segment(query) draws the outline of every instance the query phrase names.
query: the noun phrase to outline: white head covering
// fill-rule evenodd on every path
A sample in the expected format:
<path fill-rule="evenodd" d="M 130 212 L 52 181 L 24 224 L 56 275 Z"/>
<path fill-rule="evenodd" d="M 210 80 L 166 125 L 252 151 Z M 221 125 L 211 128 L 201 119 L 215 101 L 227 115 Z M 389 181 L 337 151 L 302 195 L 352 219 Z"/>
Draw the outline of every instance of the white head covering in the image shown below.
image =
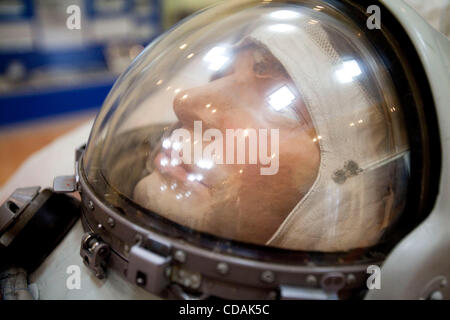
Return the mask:
<path fill-rule="evenodd" d="M 395 199 L 406 192 L 394 184 L 400 172 L 398 159 L 405 154 L 408 148 L 407 138 L 402 130 L 398 133 L 392 127 L 401 126 L 400 112 L 388 112 L 393 106 L 382 106 L 371 100 L 357 80 L 342 84 L 336 76 L 344 62 L 332 46 L 328 36 L 319 23 L 311 25 L 306 22 L 304 26 L 283 33 L 269 32 L 264 28 L 259 28 L 252 33 L 250 38 L 264 45 L 284 66 L 299 90 L 310 114 L 319 139 L 321 154 L 320 166 L 316 180 L 310 190 L 296 206 L 268 242 L 267 245 L 296 250 L 339 251 L 370 246 L 377 242 L 385 229 L 392 221 L 399 207 Z M 396 104 L 395 98 L 389 97 L 394 100 L 388 103 Z"/>

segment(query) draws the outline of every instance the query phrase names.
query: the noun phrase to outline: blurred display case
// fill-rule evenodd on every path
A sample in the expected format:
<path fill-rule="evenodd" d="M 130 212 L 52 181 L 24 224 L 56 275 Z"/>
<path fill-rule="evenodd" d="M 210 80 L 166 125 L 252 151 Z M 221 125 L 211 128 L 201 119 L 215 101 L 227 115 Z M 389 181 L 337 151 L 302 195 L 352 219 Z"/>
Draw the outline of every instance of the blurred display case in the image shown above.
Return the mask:
<path fill-rule="evenodd" d="M 188 16 L 196 11 L 211 5 L 225 0 L 163 0 L 163 17 L 164 27 L 168 28 L 174 24 Z"/>
<path fill-rule="evenodd" d="M 41 117 L 100 107 L 116 78 L 140 52 L 145 46 L 162 32 L 161 0 L 0 0 L 0 126 L 12 124 Z M 77 6 L 80 10 L 80 29 L 71 29 L 66 25 L 71 13 L 68 6 Z"/>

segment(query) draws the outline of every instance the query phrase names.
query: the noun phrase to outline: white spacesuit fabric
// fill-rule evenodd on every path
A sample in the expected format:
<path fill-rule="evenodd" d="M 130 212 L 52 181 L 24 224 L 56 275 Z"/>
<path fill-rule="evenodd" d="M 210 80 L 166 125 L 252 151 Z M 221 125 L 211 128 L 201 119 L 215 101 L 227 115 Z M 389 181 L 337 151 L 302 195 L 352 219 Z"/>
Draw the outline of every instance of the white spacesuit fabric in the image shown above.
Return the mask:
<path fill-rule="evenodd" d="M 303 26 L 295 30 L 287 30 L 278 36 L 261 28 L 255 31 L 250 37 L 264 45 L 283 65 L 297 86 L 312 118 L 317 133 L 321 151 L 320 169 L 316 181 L 310 190 L 292 211 L 267 244 L 294 250 L 340 251 L 373 245 L 378 241 L 384 229 L 397 217 L 393 216 L 394 195 L 393 190 L 388 190 L 390 176 L 397 169 L 389 163 L 406 154 L 408 150 L 408 143 L 406 137 L 390 131 L 387 124 L 399 121 L 394 112 L 387 121 L 382 109 L 376 106 L 360 85 L 356 79 L 349 79 L 348 83 L 342 84 L 338 74 L 346 64 L 357 64 L 356 60 L 346 61 L 340 57 L 331 44 L 326 33 L 318 23 L 311 24 L 305 21 Z M 340 182 L 336 174 L 342 171 L 354 170 L 349 177 Z"/>

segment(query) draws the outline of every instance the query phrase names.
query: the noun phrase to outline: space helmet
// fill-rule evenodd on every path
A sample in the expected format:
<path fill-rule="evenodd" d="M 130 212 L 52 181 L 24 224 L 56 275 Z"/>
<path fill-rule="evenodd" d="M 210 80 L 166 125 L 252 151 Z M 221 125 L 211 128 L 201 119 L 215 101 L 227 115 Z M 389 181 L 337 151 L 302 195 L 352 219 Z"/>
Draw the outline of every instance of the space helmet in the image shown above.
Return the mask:
<path fill-rule="evenodd" d="M 117 81 L 107 98 L 94 124 L 87 147 L 79 166 L 84 211 L 83 222 L 87 233 L 83 241 L 82 254 L 86 263 L 101 273 L 108 260 L 130 280 L 154 293 L 171 292 L 183 297 L 198 294 L 229 298 L 265 298 L 289 296 L 291 287 L 310 288 L 297 294 L 319 297 L 350 296 L 365 283 L 367 266 L 381 263 L 386 253 L 417 217 L 405 218 L 405 209 L 418 206 L 417 188 L 411 173 L 420 164 L 414 153 L 418 144 L 411 126 L 419 99 L 412 94 L 415 87 L 404 53 L 388 32 L 366 29 L 366 15 L 358 6 L 329 1 L 230 1 L 195 15 L 170 30 L 147 47 Z M 108 248 L 99 258 L 93 254 L 92 244 L 101 243 Z"/>

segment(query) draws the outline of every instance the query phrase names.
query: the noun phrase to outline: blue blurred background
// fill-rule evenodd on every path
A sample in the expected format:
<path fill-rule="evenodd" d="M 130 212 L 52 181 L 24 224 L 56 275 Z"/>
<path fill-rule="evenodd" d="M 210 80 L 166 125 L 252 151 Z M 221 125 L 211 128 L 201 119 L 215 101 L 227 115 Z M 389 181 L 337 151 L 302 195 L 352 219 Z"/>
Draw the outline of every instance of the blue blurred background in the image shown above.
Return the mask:
<path fill-rule="evenodd" d="M 141 51 L 147 45 L 167 28 L 193 12 L 220 0 L 0 0 L 0 187 L 29 156 L 63 134 L 93 118 L 101 106 L 115 80 Z M 80 29 L 74 28 L 77 17 Z M 74 7 L 79 9 L 79 15 L 74 11 Z"/>
<path fill-rule="evenodd" d="M 96 109 L 100 106 L 117 76 L 143 48 L 147 44 L 162 31 L 161 0 L 135 0 L 131 1 L 111 0 L 13 0 L 1 0 L 0 8 L 0 126 L 8 125 L 33 119 L 83 110 Z M 79 19 L 80 29 L 69 29 L 66 22 L 71 16 Z M 78 17 L 72 16 L 73 11 L 66 9 L 74 4 L 80 9 Z"/>
<path fill-rule="evenodd" d="M 142 50 L 149 43 L 165 29 L 185 16 L 200 8 L 215 2 L 214 0 L 174 0 L 47 0 L 0 0 L 0 127 L 51 116 L 86 110 L 98 110 L 116 78 Z M 80 29 L 70 29 L 67 25 L 67 20 L 74 21 L 73 11 L 67 9 L 75 4 L 80 10 Z"/>

